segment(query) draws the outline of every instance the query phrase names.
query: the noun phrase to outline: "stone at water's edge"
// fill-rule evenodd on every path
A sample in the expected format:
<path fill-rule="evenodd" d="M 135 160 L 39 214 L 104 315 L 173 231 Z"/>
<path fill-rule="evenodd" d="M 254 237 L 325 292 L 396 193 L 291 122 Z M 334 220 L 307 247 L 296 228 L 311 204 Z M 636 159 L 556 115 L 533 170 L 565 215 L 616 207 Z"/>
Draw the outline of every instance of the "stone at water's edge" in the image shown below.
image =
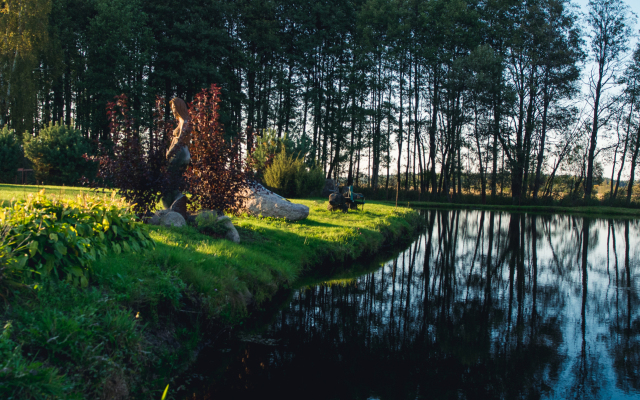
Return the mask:
<path fill-rule="evenodd" d="M 324 188 L 323 188 L 321 193 L 322 197 L 326 197 L 330 195 L 330 194 L 338 191 L 338 187 L 333 179 L 326 179 Z"/>
<path fill-rule="evenodd" d="M 309 208 L 305 205 L 293 203 L 259 185 L 255 188 L 248 188 L 243 190 L 241 196 L 244 200 L 241 208 L 250 215 L 257 216 L 279 218 L 284 218 L 290 221 L 295 221 L 307 218 L 309 214 Z"/>
<path fill-rule="evenodd" d="M 235 243 L 240 243 L 240 237 L 235 227 L 229 217 L 225 216 L 221 216 L 216 220 L 219 222 L 223 222 L 224 225 L 227 230 L 225 237 L 227 239 L 234 242 Z"/>
<path fill-rule="evenodd" d="M 155 213 L 149 220 L 149 224 L 154 225 L 162 225 L 167 226 L 182 227 L 186 225 L 186 221 L 183 216 L 176 212 L 169 210 L 160 210 Z"/>

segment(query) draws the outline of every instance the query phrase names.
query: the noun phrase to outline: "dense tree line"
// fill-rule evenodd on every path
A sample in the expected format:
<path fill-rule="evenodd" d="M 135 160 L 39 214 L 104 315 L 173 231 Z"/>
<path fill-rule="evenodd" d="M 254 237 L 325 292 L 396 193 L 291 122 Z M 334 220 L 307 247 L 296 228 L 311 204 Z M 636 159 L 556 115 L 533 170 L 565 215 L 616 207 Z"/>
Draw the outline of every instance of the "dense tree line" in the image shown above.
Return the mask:
<path fill-rule="evenodd" d="M 109 127 L 104 106 L 118 94 L 127 93 L 140 136 L 147 135 L 152 121 L 156 96 L 180 96 L 190 101 L 201 88 L 217 82 L 223 89 L 222 122 L 230 136 L 250 126 L 259 134 L 268 129 L 291 138 L 307 150 L 307 162 L 320 164 L 326 176 L 378 190 L 413 190 L 425 196 L 457 197 L 466 189 L 476 189 L 484 201 L 507 188 L 514 200 L 554 196 L 556 176 L 571 175 L 570 195 L 589 197 L 605 163 L 613 163 L 617 182 L 612 192 L 619 193 L 621 177 L 633 182 L 640 144 L 640 46 L 629 61 L 625 61 L 633 26 L 632 14 L 621 0 L 591 0 L 587 15 L 581 17 L 576 7 L 566 0 L 327 0 L 323 1 L 277 0 L 197 0 L 6 0 L 0 3 L 3 40 L 0 44 L 0 119 L 18 132 L 38 133 L 39 128 L 52 122 L 76 125 L 88 139 L 106 139 Z M 581 79 L 590 83 L 589 101 L 579 103 Z M 583 65 L 595 65 L 592 72 Z"/>

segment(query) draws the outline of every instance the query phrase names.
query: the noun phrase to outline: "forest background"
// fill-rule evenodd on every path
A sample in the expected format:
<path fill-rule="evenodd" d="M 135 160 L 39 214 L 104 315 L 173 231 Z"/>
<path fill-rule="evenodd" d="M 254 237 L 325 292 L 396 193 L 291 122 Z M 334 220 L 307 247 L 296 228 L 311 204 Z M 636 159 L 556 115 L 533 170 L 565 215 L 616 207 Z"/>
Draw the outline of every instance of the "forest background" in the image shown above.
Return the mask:
<path fill-rule="evenodd" d="M 155 98 L 179 96 L 190 102 L 200 89 L 216 82 L 222 89 L 221 119 L 230 138 L 252 126 L 257 135 L 292 139 L 296 154 L 302 154 L 307 165 L 319 165 L 326 176 L 357 187 L 371 197 L 416 200 L 534 203 L 560 201 L 576 204 L 592 199 L 630 204 L 640 193 L 635 181 L 640 145 L 640 45 L 635 44 L 635 16 L 621 0 L 594 0 L 581 8 L 564 0 L 335 0 L 211 1 L 181 0 L 6 0 L 0 2 L 0 124 L 5 127 L 0 142 L 27 147 L 34 138 L 65 130 L 52 124 L 74 126 L 84 140 L 80 151 L 89 152 L 110 139 L 105 105 L 122 92 L 130 98 L 131 113 L 136 119 L 135 130 L 145 144 L 166 138 L 152 138 Z M 22 163 L 3 152 L 2 167 L 13 171 Z M 79 170 L 64 157 L 59 166 L 60 174 Z M 2 177 L 12 183 L 19 176 L 11 173 Z"/>

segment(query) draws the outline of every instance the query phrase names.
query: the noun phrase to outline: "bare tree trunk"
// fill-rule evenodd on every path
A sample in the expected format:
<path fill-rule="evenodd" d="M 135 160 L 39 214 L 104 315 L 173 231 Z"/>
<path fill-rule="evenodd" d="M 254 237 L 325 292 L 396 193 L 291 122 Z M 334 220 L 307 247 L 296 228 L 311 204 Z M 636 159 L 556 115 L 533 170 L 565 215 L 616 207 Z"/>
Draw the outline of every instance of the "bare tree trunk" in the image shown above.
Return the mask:
<path fill-rule="evenodd" d="M 404 66 L 403 64 L 404 60 L 402 58 L 400 65 L 399 90 L 400 103 L 399 118 L 398 144 L 397 176 L 397 183 L 396 206 L 397 204 L 397 200 L 401 178 L 401 159 L 403 140 L 403 113 L 404 109 L 403 100 L 403 82 L 404 78 L 403 74 L 404 70 L 403 71 Z"/>
<path fill-rule="evenodd" d="M 604 67 L 603 62 L 599 62 L 598 78 L 595 90 L 594 109 L 592 123 L 592 131 L 591 133 L 589 150 L 587 160 L 587 169 L 585 185 L 585 199 L 590 198 L 591 196 L 593 184 L 593 167 L 597 143 L 597 139 L 599 119 L 599 110 L 602 85 L 602 80 L 604 72 Z"/>
<path fill-rule="evenodd" d="M 632 158 L 631 163 L 631 168 L 627 191 L 627 204 L 629 204 L 631 200 L 631 196 L 632 194 L 635 175 L 635 170 L 638 154 L 640 147 L 640 125 L 637 130 L 636 137 L 636 141 Z"/>
<path fill-rule="evenodd" d="M 624 167 L 624 163 L 625 161 L 628 148 L 628 144 L 631 130 L 631 120 L 632 114 L 634 110 L 635 98 L 635 90 L 632 96 L 631 103 L 631 107 L 628 118 L 625 139 L 625 143 L 620 169 L 618 173 L 615 189 L 613 192 L 613 198 L 617 197 L 617 194 L 619 187 L 621 176 L 622 171 Z"/>

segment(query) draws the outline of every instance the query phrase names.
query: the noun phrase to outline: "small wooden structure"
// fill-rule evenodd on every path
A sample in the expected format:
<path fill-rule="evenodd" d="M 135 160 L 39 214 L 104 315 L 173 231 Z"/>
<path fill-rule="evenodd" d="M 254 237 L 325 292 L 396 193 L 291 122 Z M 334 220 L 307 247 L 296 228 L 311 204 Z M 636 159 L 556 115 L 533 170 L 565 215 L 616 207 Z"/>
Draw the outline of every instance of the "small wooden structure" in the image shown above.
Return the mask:
<path fill-rule="evenodd" d="M 21 184 L 24 185 L 24 173 L 27 172 L 31 172 L 35 171 L 33 169 L 19 168 L 18 167 L 17 172 L 21 173 Z M 17 181 L 17 177 L 16 175 L 16 179 Z"/>

